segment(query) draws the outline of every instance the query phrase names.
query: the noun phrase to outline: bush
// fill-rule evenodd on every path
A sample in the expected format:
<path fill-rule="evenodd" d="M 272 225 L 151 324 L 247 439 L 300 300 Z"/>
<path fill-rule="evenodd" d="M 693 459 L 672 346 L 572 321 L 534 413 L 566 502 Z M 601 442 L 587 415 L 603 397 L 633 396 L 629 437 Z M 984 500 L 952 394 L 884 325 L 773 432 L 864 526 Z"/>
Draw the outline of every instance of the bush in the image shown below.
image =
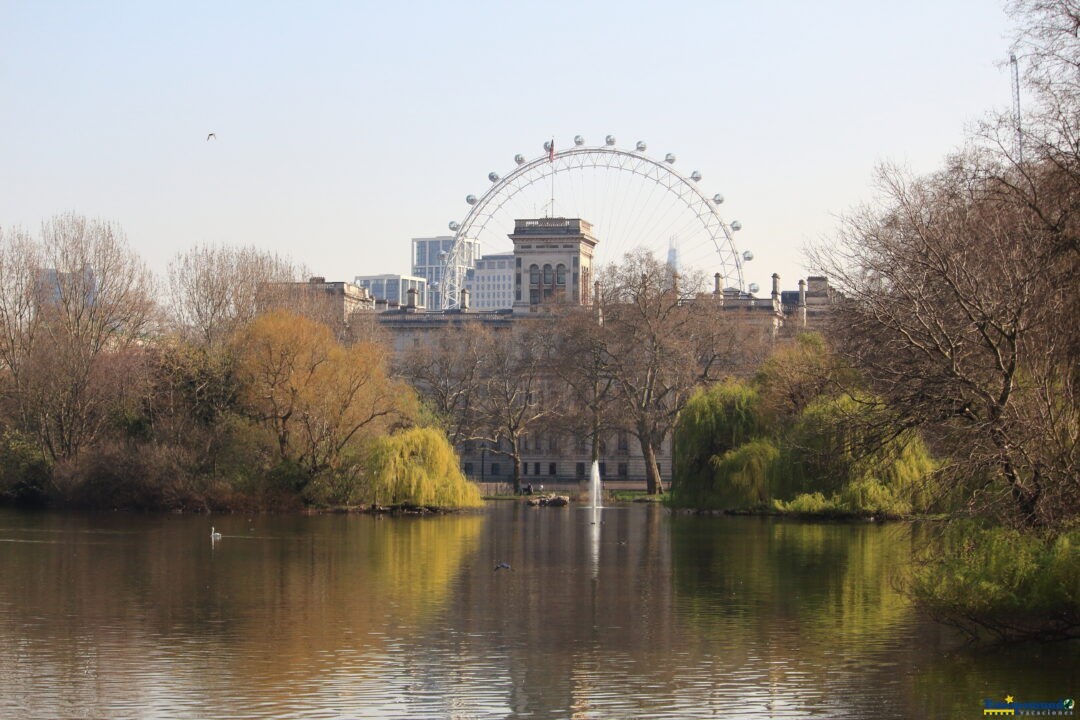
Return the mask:
<path fill-rule="evenodd" d="M 955 626 L 976 638 L 988 634 L 1000 640 L 1080 638 L 1080 531 L 1075 530 L 1047 536 L 1003 527 L 980 527 L 971 522 L 960 522 L 950 526 L 924 548 L 911 585 L 913 598 L 936 619 Z"/>
<path fill-rule="evenodd" d="M 52 468 L 39 450 L 21 434 L 11 429 L 6 429 L 0 437 L 0 499 L 19 505 L 42 505 L 48 500 L 52 480 Z"/>

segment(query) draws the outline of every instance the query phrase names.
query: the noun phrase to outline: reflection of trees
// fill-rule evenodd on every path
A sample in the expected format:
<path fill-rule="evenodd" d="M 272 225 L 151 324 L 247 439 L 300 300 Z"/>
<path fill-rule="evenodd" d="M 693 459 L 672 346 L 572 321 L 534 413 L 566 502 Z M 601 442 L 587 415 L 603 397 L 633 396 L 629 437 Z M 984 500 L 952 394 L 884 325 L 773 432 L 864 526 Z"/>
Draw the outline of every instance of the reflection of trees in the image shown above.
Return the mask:
<path fill-rule="evenodd" d="M 395 520 L 350 516 L 303 518 L 225 518 L 214 522 L 226 536 L 211 552 L 206 518 L 115 517 L 93 519 L 45 515 L 28 517 L 33 530 L 24 537 L 60 544 L 32 543 L 4 549 L 0 605 L 14 608 L 20 615 L 0 614 L 0 651 L 0 674 L 16 679 L 20 668 L 33 668 L 32 676 L 22 677 L 30 690 L 52 674 L 64 679 L 74 708 L 93 708 L 95 702 L 115 702 L 118 697 L 213 697 L 287 704 L 298 688 L 310 688 L 334 670 L 338 656 L 355 658 L 384 649 L 385 633 L 428 623 L 445 605 L 463 562 L 476 550 L 485 518 L 477 515 Z M 123 679 L 125 685 L 102 694 L 96 684 L 98 676 Z M 214 715 L 239 715 L 219 708 Z"/>
<path fill-rule="evenodd" d="M 719 673 L 757 677 L 757 684 L 779 690 L 778 698 L 799 696 L 812 707 L 828 702 L 829 684 L 850 685 L 855 677 L 874 673 L 879 658 L 899 650 L 901 631 L 907 630 L 912 611 L 897 587 L 895 575 L 909 564 L 911 548 L 908 527 L 890 526 L 792 523 L 756 518 L 707 519 L 679 517 L 672 522 L 672 549 L 676 613 L 688 624 L 690 641 L 715 654 Z"/>

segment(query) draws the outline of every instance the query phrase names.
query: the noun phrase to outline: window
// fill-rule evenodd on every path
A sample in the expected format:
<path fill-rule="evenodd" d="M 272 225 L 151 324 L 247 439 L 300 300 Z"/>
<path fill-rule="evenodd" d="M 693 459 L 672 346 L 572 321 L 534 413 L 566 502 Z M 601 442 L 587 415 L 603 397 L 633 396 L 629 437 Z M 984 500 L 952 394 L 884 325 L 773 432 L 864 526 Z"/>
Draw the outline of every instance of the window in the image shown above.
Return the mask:
<path fill-rule="evenodd" d="M 553 270 L 551 264 L 545 264 L 543 268 L 543 283 L 545 287 L 550 287 L 553 283 Z"/>
<path fill-rule="evenodd" d="M 557 435 L 553 435 L 549 437 L 549 452 L 554 453 L 558 452 L 559 448 L 559 441 Z"/>
<path fill-rule="evenodd" d="M 601 477 L 607 476 L 606 475 L 606 463 L 604 462 L 600 462 L 599 465 L 599 470 Z"/>
<path fill-rule="evenodd" d="M 549 463 L 548 474 L 551 476 L 555 476 L 557 473 L 557 463 L 553 462 Z"/>
<path fill-rule="evenodd" d="M 473 464 L 470 462 L 466 462 L 464 465 L 464 475 L 473 475 Z"/>
<path fill-rule="evenodd" d="M 618 463 L 617 467 L 617 471 L 618 477 L 623 479 L 627 478 L 628 474 L 628 468 L 627 463 Z"/>
<path fill-rule="evenodd" d="M 527 462 L 523 463 L 522 464 L 522 474 L 526 476 L 530 473 L 528 472 L 529 468 L 529 465 Z"/>
<path fill-rule="evenodd" d="M 562 286 L 566 286 L 566 267 L 562 264 L 558 264 L 556 271 L 556 281 L 557 285 Z"/>
<path fill-rule="evenodd" d="M 577 478 L 583 478 L 585 475 L 585 462 L 577 462 L 575 468 L 575 473 Z"/>
<path fill-rule="evenodd" d="M 626 431 L 619 431 L 617 435 L 617 448 L 619 453 L 624 454 L 628 452 L 629 446 L 628 435 Z"/>
<path fill-rule="evenodd" d="M 491 463 L 491 475 L 496 476 L 500 474 L 500 467 L 499 463 Z"/>
<path fill-rule="evenodd" d="M 534 475 L 540 475 L 540 462 L 535 462 L 534 465 Z"/>

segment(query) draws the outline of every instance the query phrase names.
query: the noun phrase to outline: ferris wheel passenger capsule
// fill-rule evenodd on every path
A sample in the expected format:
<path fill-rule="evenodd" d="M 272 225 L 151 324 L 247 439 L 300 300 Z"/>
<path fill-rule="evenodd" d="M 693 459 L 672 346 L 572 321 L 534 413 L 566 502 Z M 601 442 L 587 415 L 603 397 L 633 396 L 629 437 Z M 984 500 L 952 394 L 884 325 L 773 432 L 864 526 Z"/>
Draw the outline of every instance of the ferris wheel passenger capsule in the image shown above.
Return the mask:
<path fill-rule="evenodd" d="M 584 145 L 585 140 L 582 135 L 576 135 L 574 138 L 574 143 L 576 146 L 580 146 Z"/>
<path fill-rule="evenodd" d="M 460 225 L 457 221 L 452 221 L 448 223 L 448 227 L 450 230 L 455 232 L 460 229 Z"/>
<path fill-rule="evenodd" d="M 636 144 L 636 150 L 639 152 L 645 152 L 647 148 L 646 142 L 638 140 Z"/>
<path fill-rule="evenodd" d="M 676 160 L 676 156 L 672 153 L 668 153 L 665 157 L 665 162 L 669 163 L 670 164 L 674 164 Z"/>
<path fill-rule="evenodd" d="M 477 198 L 474 194 L 470 194 L 466 196 L 465 201 L 470 205 L 475 205 L 477 202 Z"/>
<path fill-rule="evenodd" d="M 760 288 L 758 284 L 756 283 L 751 283 L 749 286 L 749 291 L 752 293 L 756 293 L 758 292 Z"/>
<path fill-rule="evenodd" d="M 616 142 L 616 136 L 608 134 L 605 139 L 605 144 L 609 146 L 614 146 Z"/>
<path fill-rule="evenodd" d="M 742 255 L 744 261 L 748 262 L 754 259 L 754 252 L 747 250 Z"/>
<path fill-rule="evenodd" d="M 718 193 L 714 195 L 713 200 L 714 204 L 719 205 L 724 202 L 724 197 L 722 194 Z"/>
<path fill-rule="evenodd" d="M 695 182 L 701 181 L 702 176 L 700 172 L 695 170 L 691 174 L 689 178 Z"/>
<path fill-rule="evenodd" d="M 495 172 L 493 171 L 488 174 L 488 179 L 493 183 L 495 183 L 499 181 L 499 175 Z"/>
<path fill-rule="evenodd" d="M 516 154 L 514 158 L 516 164 L 521 165 L 525 163 L 526 162 L 525 157 L 521 154 Z"/>
<path fill-rule="evenodd" d="M 733 220 L 730 226 L 733 231 L 738 231 L 742 229 L 741 222 L 737 220 Z"/>
<path fill-rule="evenodd" d="M 550 152 L 552 147 L 552 143 L 549 139 L 548 141 L 544 141 L 543 146 L 543 150 L 546 152 Z"/>

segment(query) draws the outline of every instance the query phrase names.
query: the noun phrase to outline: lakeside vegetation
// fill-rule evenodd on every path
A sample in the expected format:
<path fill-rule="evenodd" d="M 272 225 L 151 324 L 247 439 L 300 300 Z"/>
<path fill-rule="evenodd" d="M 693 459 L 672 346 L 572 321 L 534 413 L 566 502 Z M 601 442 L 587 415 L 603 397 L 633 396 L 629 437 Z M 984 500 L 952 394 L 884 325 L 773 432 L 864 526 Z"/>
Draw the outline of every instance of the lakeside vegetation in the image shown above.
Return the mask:
<path fill-rule="evenodd" d="M 250 249 L 198 248 L 178 256 L 170 270 L 171 310 L 167 315 L 154 303 L 154 281 L 114 225 L 65 214 L 44 223 L 38 238 L 18 229 L 0 237 L 0 500 L 13 504 L 193 511 L 403 504 L 469 507 L 479 502 L 474 488 L 456 471 L 457 456 L 442 432 L 427 429 L 432 423 L 410 385 L 390 374 L 385 340 L 360 322 L 346 327 L 343 315 L 299 283 L 300 270 L 275 257 Z M 388 462 L 388 448 L 403 447 L 404 459 Z"/>
<path fill-rule="evenodd" d="M 879 200 L 846 216 L 836 238 L 812 251 L 812 261 L 840 291 L 831 322 L 825 326 L 828 352 L 820 339 L 801 338 L 794 348 L 774 354 L 751 383 L 730 381 L 701 391 L 688 405 L 677 430 L 675 504 L 703 508 L 774 508 L 794 513 L 900 515 L 934 509 L 952 519 L 922 542 L 907 592 L 936 618 L 976 636 L 1000 639 L 1080 639 L 1080 361 L 1080 298 L 1075 291 L 1080 274 L 1080 54 L 1074 8 L 1067 2 L 1016 2 L 1011 8 L 1021 30 L 1013 49 L 1025 60 L 1023 88 L 1029 100 L 1023 118 L 1005 114 L 982 123 L 966 148 L 949 158 L 942 170 L 920 178 L 890 166 L 879 173 Z"/>

